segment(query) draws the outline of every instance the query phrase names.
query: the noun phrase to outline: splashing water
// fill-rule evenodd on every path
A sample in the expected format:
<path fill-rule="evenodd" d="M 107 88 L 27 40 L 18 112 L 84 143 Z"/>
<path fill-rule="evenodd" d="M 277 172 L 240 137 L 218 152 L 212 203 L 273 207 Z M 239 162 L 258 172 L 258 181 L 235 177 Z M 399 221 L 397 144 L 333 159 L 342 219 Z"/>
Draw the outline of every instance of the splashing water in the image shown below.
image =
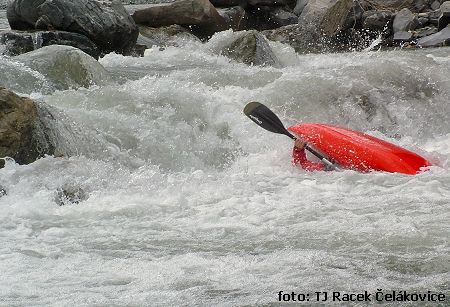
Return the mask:
<path fill-rule="evenodd" d="M 23 167 L 9 160 L 0 172 L 0 184 L 8 193 L 0 199 L 1 298 L 5 305 L 125 305 L 256 305 L 277 303 L 277 292 L 354 291 L 396 290 L 449 292 L 449 273 L 450 177 L 447 167 L 450 154 L 449 103 L 450 86 L 449 49 L 299 56 L 281 44 L 271 44 L 285 68 L 251 67 L 232 62 L 218 53 L 217 44 L 233 37 L 233 32 L 224 32 L 205 45 L 194 42 L 182 46 L 148 50 L 144 58 L 134 58 L 111 54 L 99 61 L 118 80 L 101 86 L 60 91 L 42 91 L 39 98 L 65 113 L 60 117 L 74 130 L 67 133 L 68 143 L 78 154 L 72 157 L 46 157 Z M 286 124 L 315 121 L 345 126 L 367 132 L 423 154 L 439 164 L 416 176 L 382 173 L 361 174 L 352 171 L 310 173 L 290 166 L 291 142 L 282 136 L 271 134 L 257 127 L 242 114 L 243 105 L 252 100 L 261 101 L 274 110 Z M 58 205 L 58 193 L 67 186 L 83 191 L 83 199 L 74 204 Z M 20 70 L 15 78 L 16 91 L 37 96 L 40 84 L 30 88 L 26 70 Z M 87 146 L 86 137 L 100 146 Z"/>

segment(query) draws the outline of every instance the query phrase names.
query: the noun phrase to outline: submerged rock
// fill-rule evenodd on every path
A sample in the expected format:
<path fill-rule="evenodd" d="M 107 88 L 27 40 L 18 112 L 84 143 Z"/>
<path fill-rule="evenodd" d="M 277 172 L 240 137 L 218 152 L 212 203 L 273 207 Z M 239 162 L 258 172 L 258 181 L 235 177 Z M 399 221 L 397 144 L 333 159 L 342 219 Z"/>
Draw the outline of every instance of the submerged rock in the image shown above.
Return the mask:
<path fill-rule="evenodd" d="M 153 5 L 143 5 L 135 6 L 133 10 L 130 12 L 135 22 L 138 24 L 146 25 L 150 27 L 157 27 L 168 26 L 176 24 L 184 26 L 189 26 L 200 35 L 210 35 L 217 31 L 220 31 L 226 28 L 225 20 L 208 0 L 181 0 L 176 2 Z"/>
<path fill-rule="evenodd" d="M 68 205 L 78 204 L 82 201 L 86 200 L 88 198 L 87 194 L 81 187 L 73 185 L 66 184 L 58 189 L 56 193 L 55 200 L 55 201 L 59 206 Z"/>
<path fill-rule="evenodd" d="M 107 53 L 114 51 L 120 53 L 125 53 L 135 45 L 138 34 L 138 30 L 133 20 L 128 14 L 121 3 L 117 1 L 101 0 L 79 0 L 75 1 L 63 0 L 38 0 L 34 1 L 24 0 L 15 0 L 8 6 L 7 17 L 12 30 L 33 30 L 37 29 L 46 30 L 59 30 L 78 33 L 86 36 L 91 40 L 100 48 L 102 52 Z"/>
<path fill-rule="evenodd" d="M 0 86 L 0 157 L 10 157 L 20 164 L 27 164 L 33 162 L 38 158 L 46 154 L 52 155 L 55 151 L 55 147 L 50 140 L 46 128 L 40 120 L 38 106 L 33 100 L 19 96 L 12 92 Z"/>
<path fill-rule="evenodd" d="M 265 66 L 265 65 L 277 67 L 282 66 L 270 47 L 264 36 L 255 30 L 242 32 L 242 35 L 227 46 L 222 50 L 222 54 L 236 61 L 251 65 L 258 65 Z"/>
<path fill-rule="evenodd" d="M 149 47 L 152 45 L 161 46 L 179 46 L 180 41 L 200 41 L 197 37 L 192 34 L 186 29 L 181 26 L 177 25 L 171 25 L 171 26 L 155 28 L 143 26 L 139 26 L 139 30 L 142 37 L 138 39 L 138 42 L 142 42 Z"/>
<path fill-rule="evenodd" d="M 0 198 L 7 195 L 7 192 L 5 188 L 0 185 Z M 0 161 L 0 168 L 4 167 L 3 166 Z"/>
<path fill-rule="evenodd" d="M 47 46 L 52 45 L 66 45 L 75 47 L 95 58 L 98 59 L 100 55 L 100 51 L 94 43 L 85 36 L 77 33 L 62 31 L 39 31 L 33 32 L 11 31 L 5 31 L 0 33 L 0 43 L 5 45 L 4 55 L 14 56 Z"/>
<path fill-rule="evenodd" d="M 41 48 L 37 50 L 14 57 L 14 59 L 37 71 L 45 76 L 47 80 L 50 80 L 56 89 L 63 90 L 71 88 L 86 87 L 96 84 L 102 84 L 109 80 L 109 74 L 100 63 L 90 56 L 78 49 L 70 46 L 65 46 L 53 45 Z"/>

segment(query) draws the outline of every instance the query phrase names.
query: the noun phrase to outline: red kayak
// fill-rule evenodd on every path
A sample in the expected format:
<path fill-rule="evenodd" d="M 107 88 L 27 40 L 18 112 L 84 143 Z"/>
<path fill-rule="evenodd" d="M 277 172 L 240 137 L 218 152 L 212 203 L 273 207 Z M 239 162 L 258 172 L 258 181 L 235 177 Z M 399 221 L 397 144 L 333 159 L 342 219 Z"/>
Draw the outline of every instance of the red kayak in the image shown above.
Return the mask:
<path fill-rule="evenodd" d="M 431 163 L 422 157 L 410 151 L 390 143 L 364 133 L 334 126 L 314 123 L 302 124 L 289 127 L 288 130 L 296 134 L 302 139 L 336 162 L 342 167 L 346 169 L 352 169 L 363 172 L 374 171 L 383 171 L 397 173 L 412 174 L 416 174 L 426 167 L 431 166 Z"/>

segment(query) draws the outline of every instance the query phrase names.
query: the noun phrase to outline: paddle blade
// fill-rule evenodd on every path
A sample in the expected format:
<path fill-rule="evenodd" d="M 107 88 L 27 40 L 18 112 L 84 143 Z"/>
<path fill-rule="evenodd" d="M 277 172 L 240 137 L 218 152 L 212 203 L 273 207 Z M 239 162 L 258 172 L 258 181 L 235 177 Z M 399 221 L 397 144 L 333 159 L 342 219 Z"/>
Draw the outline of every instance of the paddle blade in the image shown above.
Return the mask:
<path fill-rule="evenodd" d="M 290 133 L 286 129 L 279 118 L 268 108 L 264 105 L 258 102 L 250 102 L 245 106 L 244 110 L 244 114 L 250 118 L 254 122 L 263 128 L 269 131 L 276 133 L 283 134 L 295 139 L 295 137 Z"/>

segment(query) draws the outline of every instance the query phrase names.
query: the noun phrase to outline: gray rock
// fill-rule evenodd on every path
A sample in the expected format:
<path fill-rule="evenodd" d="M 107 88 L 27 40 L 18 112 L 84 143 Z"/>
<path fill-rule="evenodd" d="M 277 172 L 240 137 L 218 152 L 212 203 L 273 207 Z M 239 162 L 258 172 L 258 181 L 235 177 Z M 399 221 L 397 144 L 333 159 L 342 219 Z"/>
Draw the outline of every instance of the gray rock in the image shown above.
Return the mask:
<path fill-rule="evenodd" d="M 296 5 L 294 9 L 293 8 L 293 12 L 297 15 L 300 15 L 302 12 L 305 6 L 307 5 L 308 1 L 309 0 L 298 0 Z"/>
<path fill-rule="evenodd" d="M 430 7 L 431 7 L 432 10 L 437 10 L 439 9 L 441 5 L 440 2 L 436 0 L 436 1 L 433 2 Z"/>
<path fill-rule="evenodd" d="M 419 27 L 423 27 L 427 25 L 429 23 L 429 19 L 425 17 L 419 17 L 418 19 Z"/>
<path fill-rule="evenodd" d="M 257 31 L 253 30 L 242 32 L 241 36 L 224 48 L 221 53 L 226 56 L 236 61 L 251 65 L 269 66 L 280 67 L 281 65 L 278 59 L 270 47 L 265 37 Z"/>
<path fill-rule="evenodd" d="M 411 32 L 401 31 L 394 33 L 394 41 L 411 41 L 413 36 Z"/>
<path fill-rule="evenodd" d="M 388 11 L 368 11 L 364 13 L 363 18 L 363 27 L 367 29 L 374 30 L 383 30 L 387 27 L 392 23 L 393 17 L 392 13 Z"/>
<path fill-rule="evenodd" d="M 448 46 L 450 43 L 450 26 L 447 26 L 447 27 L 443 29 L 439 32 L 422 38 L 417 41 L 417 45 L 421 47 L 433 47 Z"/>
<path fill-rule="evenodd" d="M 402 31 L 406 31 L 413 30 L 417 27 L 418 23 L 417 17 L 409 10 L 409 9 L 405 8 L 401 10 L 396 14 L 396 15 L 393 22 L 393 29 L 394 33 Z"/>
<path fill-rule="evenodd" d="M 180 41 L 200 41 L 197 37 L 192 34 L 186 29 L 181 26 L 177 25 L 173 25 L 165 27 L 154 28 L 143 26 L 139 26 L 140 35 L 148 42 L 153 42 L 154 45 L 162 47 L 173 46 L 179 46 Z"/>
<path fill-rule="evenodd" d="M 336 35 L 342 28 L 353 4 L 353 0 L 309 0 L 308 4 L 304 8 L 299 18 L 299 23 L 305 27 L 307 31 L 316 32 L 316 35 L 323 34 L 329 37 Z"/>
<path fill-rule="evenodd" d="M 127 13 L 121 3 L 117 1 L 101 0 L 79 0 L 75 1 L 63 0 L 37 0 L 33 1 L 25 0 L 15 0 L 8 6 L 7 17 L 12 29 L 19 30 L 32 30 L 36 29 L 47 30 L 58 30 L 78 33 L 86 36 L 98 46 L 103 53 L 108 53 L 114 51 L 120 53 L 125 53 L 135 45 L 138 34 L 137 27 L 132 19 Z"/>
<path fill-rule="evenodd" d="M 261 32 L 270 40 L 280 42 L 289 45 L 294 48 L 295 51 L 299 53 L 314 53 L 318 52 L 327 51 L 329 44 L 325 41 L 323 36 L 316 31 L 309 31 L 302 25 L 290 25 L 282 27 L 272 30 L 268 30 Z"/>
<path fill-rule="evenodd" d="M 428 36 L 434 34 L 438 32 L 438 30 L 436 27 L 430 26 L 432 27 L 426 27 L 417 29 L 414 31 L 413 32 L 413 36 L 416 38 L 420 38 Z"/>
<path fill-rule="evenodd" d="M 232 29 L 235 31 L 245 30 L 248 22 L 248 17 L 246 12 L 245 9 L 240 6 L 236 6 L 234 7 L 219 9 L 218 10 L 219 14 L 223 17 L 226 23 L 227 27 Z"/>
<path fill-rule="evenodd" d="M 231 7 L 236 6 L 243 5 L 247 4 L 245 0 L 210 0 L 211 4 L 215 6 L 216 7 Z"/>
<path fill-rule="evenodd" d="M 168 26 L 176 24 L 184 26 L 189 26 L 200 35 L 210 35 L 217 31 L 220 31 L 226 28 L 226 23 L 224 19 L 217 11 L 211 3 L 207 0 L 181 0 L 176 2 L 154 5 L 147 5 L 135 6 L 132 12 L 132 16 L 137 24 L 145 25 L 151 27 L 157 27 Z"/>
<path fill-rule="evenodd" d="M 442 3 L 441 8 L 440 6 L 441 16 L 439 17 L 438 24 L 438 29 L 440 30 L 446 27 L 450 22 L 450 1 L 445 1 L 447 2 Z"/>
<path fill-rule="evenodd" d="M 78 49 L 70 46 L 51 45 L 14 57 L 14 59 L 39 72 L 52 82 L 56 89 L 63 90 L 72 88 L 87 87 L 97 84 L 103 84 L 110 79 L 109 73 L 95 59 Z"/>
<path fill-rule="evenodd" d="M 277 27 L 285 26 L 290 24 L 294 24 L 298 23 L 298 21 L 299 17 L 296 15 L 283 9 L 284 8 L 277 8 L 275 9 L 269 13 L 269 17 L 270 21 L 274 23 Z"/>
<path fill-rule="evenodd" d="M 95 58 L 98 59 L 100 55 L 100 51 L 94 43 L 85 36 L 77 33 L 61 31 L 37 31 L 33 32 L 11 31 L 0 32 L 0 44 L 5 44 L 5 50 L 4 54 L 11 56 L 18 55 L 24 53 L 50 45 L 67 45 L 75 47 Z"/>
<path fill-rule="evenodd" d="M 16 163 L 23 164 L 31 163 L 46 154 L 53 155 L 55 151 L 55 146 L 51 142 L 46 131 L 47 129 L 40 120 L 38 107 L 36 103 L 30 99 L 21 97 L 10 91 L 0 86 L 0 158 L 9 157 L 14 159 Z"/>
<path fill-rule="evenodd" d="M 289 1 L 287 0 L 247 0 L 248 5 L 251 6 L 257 7 L 264 6 L 272 7 L 277 6 L 282 6 L 287 5 Z"/>

